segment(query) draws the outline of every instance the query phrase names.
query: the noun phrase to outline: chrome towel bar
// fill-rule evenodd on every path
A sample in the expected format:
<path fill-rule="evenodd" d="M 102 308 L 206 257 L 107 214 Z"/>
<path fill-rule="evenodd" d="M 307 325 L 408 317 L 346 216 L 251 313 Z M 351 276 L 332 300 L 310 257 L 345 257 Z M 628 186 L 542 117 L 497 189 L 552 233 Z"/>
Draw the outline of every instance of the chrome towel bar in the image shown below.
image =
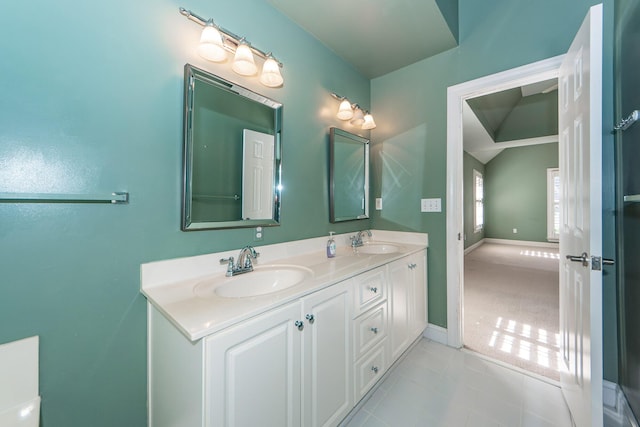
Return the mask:
<path fill-rule="evenodd" d="M 50 193 L 0 193 L 0 203 L 98 203 L 121 204 L 129 204 L 129 192 L 111 192 L 113 193 L 89 194 Z"/>

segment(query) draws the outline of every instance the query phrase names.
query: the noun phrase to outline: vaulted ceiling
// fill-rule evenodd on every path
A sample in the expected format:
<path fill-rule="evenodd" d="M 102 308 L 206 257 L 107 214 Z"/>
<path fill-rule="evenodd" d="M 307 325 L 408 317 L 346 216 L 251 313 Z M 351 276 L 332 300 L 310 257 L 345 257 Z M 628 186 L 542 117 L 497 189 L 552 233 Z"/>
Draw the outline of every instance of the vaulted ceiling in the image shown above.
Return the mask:
<path fill-rule="evenodd" d="M 458 0 L 266 0 L 274 7 L 349 63 L 365 77 L 373 78 L 386 74 L 457 46 L 458 42 Z M 556 81 L 546 81 L 468 100 L 463 109 L 464 149 L 485 164 L 505 148 L 557 140 L 557 94 L 555 90 Z"/>
<path fill-rule="evenodd" d="M 457 46 L 458 28 L 458 17 L 457 0 L 303 0 L 268 0 L 269 3 L 345 60 L 350 63 L 363 75 L 369 78 L 375 78 Z"/>

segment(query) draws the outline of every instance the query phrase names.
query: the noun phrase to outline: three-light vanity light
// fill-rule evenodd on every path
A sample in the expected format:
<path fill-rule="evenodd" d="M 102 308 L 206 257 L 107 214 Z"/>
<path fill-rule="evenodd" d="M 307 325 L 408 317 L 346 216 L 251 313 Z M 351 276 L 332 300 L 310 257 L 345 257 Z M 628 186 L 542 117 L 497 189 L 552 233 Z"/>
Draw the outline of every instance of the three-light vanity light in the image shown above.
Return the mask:
<path fill-rule="evenodd" d="M 232 70 L 241 76 L 255 76 L 258 70 L 254 57 L 256 56 L 264 60 L 259 80 L 264 86 L 274 88 L 282 86 L 284 81 L 279 69 L 283 66 L 271 53 L 266 53 L 250 44 L 246 39 L 216 25 L 212 19 L 207 20 L 180 6 L 179 10 L 181 14 L 190 20 L 204 27 L 200 38 L 200 42 L 197 50 L 199 55 L 205 59 L 214 62 L 226 62 L 230 53 L 233 54 Z"/>
<path fill-rule="evenodd" d="M 331 93 L 332 97 L 340 101 L 340 103 L 336 117 L 341 120 L 345 121 L 349 120 L 352 125 L 360 127 L 365 130 L 374 129 L 376 125 L 372 115 L 367 110 L 363 110 L 357 103 L 352 103 L 346 98 L 335 93 Z"/>

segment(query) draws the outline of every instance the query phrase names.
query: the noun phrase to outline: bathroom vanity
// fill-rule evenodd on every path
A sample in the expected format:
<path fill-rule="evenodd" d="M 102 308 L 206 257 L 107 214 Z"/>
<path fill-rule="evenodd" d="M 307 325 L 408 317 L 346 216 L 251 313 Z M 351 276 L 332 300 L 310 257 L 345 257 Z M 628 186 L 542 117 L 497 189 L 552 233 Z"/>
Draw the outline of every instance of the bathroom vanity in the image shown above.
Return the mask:
<path fill-rule="evenodd" d="M 261 253 L 253 272 L 228 278 L 218 260 L 234 255 L 236 251 L 144 264 L 141 269 L 142 292 L 148 299 L 149 426 L 334 426 L 340 423 L 392 365 L 426 329 L 426 282 L 428 238 L 426 234 L 374 231 L 373 238 L 356 250 L 348 245 L 348 235 L 337 236 L 338 252 L 335 258 L 327 259 L 324 253 L 325 237 L 255 248 Z M 260 280 L 277 290 L 270 291 L 260 284 Z M 277 280 L 281 274 L 285 286 Z"/>

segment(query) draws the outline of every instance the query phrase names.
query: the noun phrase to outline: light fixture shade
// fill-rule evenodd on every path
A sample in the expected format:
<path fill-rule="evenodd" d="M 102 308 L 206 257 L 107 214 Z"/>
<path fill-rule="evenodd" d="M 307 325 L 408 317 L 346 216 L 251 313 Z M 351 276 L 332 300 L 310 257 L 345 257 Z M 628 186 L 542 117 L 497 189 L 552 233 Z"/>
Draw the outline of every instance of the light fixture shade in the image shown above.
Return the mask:
<path fill-rule="evenodd" d="M 264 85 L 268 87 L 280 87 L 283 83 L 283 78 L 280 72 L 279 65 L 272 57 L 268 56 L 263 65 L 262 71 L 260 77 L 260 82 Z"/>
<path fill-rule="evenodd" d="M 237 48 L 234 59 L 232 67 L 233 71 L 241 75 L 246 76 L 250 76 L 255 75 L 257 71 L 257 67 L 254 60 L 253 54 L 249 46 L 243 43 L 240 43 Z"/>
<path fill-rule="evenodd" d="M 197 50 L 200 56 L 210 61 L 217 62 L 224 62 L 227 58 L 227 53 L 224 47 L 222 37 L 218 29 L 214 26 L 211 20 L 204 28 L 201 34 L 200 43 Z"/>
<path fill-rule="evenodd" d="M 362 110 L 358 108 L 356 108 L 353 118 L 350 123 L 355 126 L 361 126 L 365 122 L 364 118 L 364 114 Z"/>
<path fill-rule="evenodd" d="M 375 122 L 371 114 L 367 113 L 364 117 L 364 121 L 362 125 L 362 129 L 368 130 L 370 129 L 374 129 L 376 126 Z"/>
<path fill-rule="evenodd" d="M 354 114 L 351 104 L 347 99 L 344 99 L 341 103 L 337 114 L 337 118 L 341 120 L 348 120 L 352 118 Z"/>

